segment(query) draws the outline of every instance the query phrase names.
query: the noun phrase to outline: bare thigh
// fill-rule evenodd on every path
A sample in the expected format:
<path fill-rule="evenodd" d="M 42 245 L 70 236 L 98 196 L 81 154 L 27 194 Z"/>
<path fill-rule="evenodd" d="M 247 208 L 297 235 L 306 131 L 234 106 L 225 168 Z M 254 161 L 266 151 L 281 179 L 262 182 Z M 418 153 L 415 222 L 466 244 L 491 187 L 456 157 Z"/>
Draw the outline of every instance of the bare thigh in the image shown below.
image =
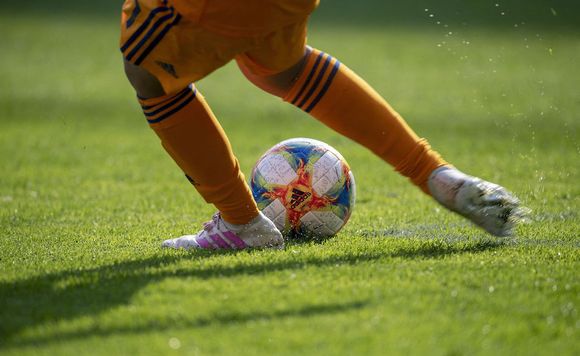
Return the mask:
<path fill-rule="evenodd" d="M 145 99 L 163 96 L 165 93 L 159 80 L 154 76 L 144 69 L 125 60 L 124 65 L 126 75 L 129 81 L 136 91 L 138 96 Z"/>

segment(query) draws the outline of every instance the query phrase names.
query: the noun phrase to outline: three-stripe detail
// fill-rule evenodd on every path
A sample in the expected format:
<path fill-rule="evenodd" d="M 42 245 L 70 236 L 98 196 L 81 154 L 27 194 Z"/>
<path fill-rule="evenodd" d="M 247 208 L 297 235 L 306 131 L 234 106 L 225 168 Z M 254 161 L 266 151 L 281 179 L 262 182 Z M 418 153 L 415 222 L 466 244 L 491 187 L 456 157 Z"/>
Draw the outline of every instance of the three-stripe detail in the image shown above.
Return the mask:
<path fill-rule="evenodd" d="M 197 238 L 196 241 L 201 248 L 206 249 L 243 249 L 247 247 L 246 243 L 243 240 L 233 233 L 229 231 L 221 232 L 209 235 L 202 237 Z"/>
<path fill-rule="evenodd" d="M 120 48 L 126 60 L 136 65 L 140 65 L 150 53 L 162 40 L 173 26 L 177 25 L 181 19 L 181 15 L 176 12 L 173 7 L 161 6 L 152 10 L 145 20 L 125 42 Z M 135 14 L 135 18 L 130 18 L 131 25 L 140 11 Z"/>
<path fill-rule="evenodd" d="M 187 88 L 155 105 L 141 105 L 144 113 L 149 124 L 155 124 L 167 119 L 182 109 L 196 98 L 197 90 L 191 86 L 188 86 Z"/>
<path fill-rule="evenodd" d="M 325 95 L 332 83 L 341 64 L 337 59 L 323 52 L 320 52 L 310 70 L 306 75 L 306 79 L 297 94 L 290 102 L 306 112 L 310 112 L 319 102 Z"/>

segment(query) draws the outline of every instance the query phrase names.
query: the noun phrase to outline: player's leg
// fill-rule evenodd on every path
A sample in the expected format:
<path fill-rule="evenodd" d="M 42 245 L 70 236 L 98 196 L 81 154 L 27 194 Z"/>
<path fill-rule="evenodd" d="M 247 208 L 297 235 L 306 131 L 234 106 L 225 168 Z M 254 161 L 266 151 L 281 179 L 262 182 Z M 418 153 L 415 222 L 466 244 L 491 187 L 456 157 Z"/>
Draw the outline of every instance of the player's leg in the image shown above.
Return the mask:
<path fill-rule="evenodd" d="M 503 187 L 466 174 L 452 167 L 445 166 L 437 169 L 431 174 L 428 183 L 431 194 L 441 205 L 467 218 L 490 233 L 497 236 L 511 236 L 516 225 L 527 216 L 528 209 L 521 207 L 518 198 Z"/>
<path fill-rule="evenodd" d="M 240 248 L 248 246 L 279 246 L 284 242 L 273 224 L 259 212 L 224 131 L 200 93 L 190 84 L 230 61 L 239 49 L 218 36 L 199 27 L 196 22 L 185 18 L 172 7 L 171 3 L 154 0 L 126 0 L 123 6 L 120 47 L 124 57 L 126 74 L 134 87 L 148 123 L 161 140 L 162 145 L 183 171 L 189 180 L 206 201 L 215 205 L 219 212 L 204 228 L 199 234 L 168 241 L 164 245 L 174 247 L 227 248 Z"/>
<path fill-rule="evenodd" d="M 222 214 L 223 219 L 233 224 L 241 224 L 246 223 L 258 215 L 258 210 L 243 176 L 225 133 L 201 94 L 193 87 L 186 87 L 176 93 L 165 94 L 156 78 L 143 69 L 125 61 L 125 66 L 129 80 L 134 86 L 148 123 L 159 137 L 164 148 L 184 172 L 189 180 L 207 202 L 214 204 Z"/>
<path fill-rule="evenodd" d="M 398 172 L 407 177 L 424 191 L 429 193 L 428 182 L 429 175 L 437 168 L 447 164 L 437 153 L 430 148 L 426 140 L 419 138 L 400 116 L 394 111 L 386 101 L 363 80 L 332 56 L 315 49 L 306 46 L 306 20 L 286 27 L 266 37 L 258 47 L 236 57 L 239 66 L 248 79 L 257 86 L 295 105 L 338 132 L 363 145 L 393 166 Z"/>
<path fill-rule="evenodd" d="M 294 83 L 302 72 L 308 58 L 308 49 L 304 46 L 304 52 L 302 56 L 295 64 L 280 72 L 269 75 L 264 75 L 256 74 L 251 68 L 247 66 L 246 61 L 238 60 L 238 63 L 240 70 L 248 80 L 261 89 L 268 93 L 282 98 L 285 97 L 292 87 Z"/>
<path fill-rule="evenodd" d="M 283 246 L 283 240 L 273 224 L 259 212 L 243 176 L 225 133 L 202 96 L 193 87 L 188 87 L 174 94 L 166 95 L 159 81 L 145 70 L 125 61 L 126 74 L 136 91 L 145 115 L 150 126 L 160 138 L 164 148 L 185 173 L 188 179 L 207 202 L 216 206 L 220 213 L 211 220 L 200 233 L 166 241 L 163 246 L 179 248 L 242 248 L 250 246 Z"/>
<path fill-rule="evenodd" d="M 366 147 L 390 164 L 399 172 L 446 207 L 465 216 L 491 233 L 497 235 L 511 234 L 515 221 L 519 218 L 520 212 L 517 199 L 502 188 L 466 175 L 449 166 L 429 145 L 425 139 L 420 138 L 378 93 L 352 71 L 330 55 L 313 49 L 303 47 L 299 50 L 306 53 L 294 60 L 291 65 L 281 72 L 264 74 L 259 65 L 268 67 L 267 51 L 248 54 L 245 58 L 240 58 L 238 62 L 244 73 L 255 85 L 295 105 L 335 130 Z M 271 53 L 272 58 L 277 58 L 277 53 Z M 259 58 L 262 62 L 256 63 Z"/>

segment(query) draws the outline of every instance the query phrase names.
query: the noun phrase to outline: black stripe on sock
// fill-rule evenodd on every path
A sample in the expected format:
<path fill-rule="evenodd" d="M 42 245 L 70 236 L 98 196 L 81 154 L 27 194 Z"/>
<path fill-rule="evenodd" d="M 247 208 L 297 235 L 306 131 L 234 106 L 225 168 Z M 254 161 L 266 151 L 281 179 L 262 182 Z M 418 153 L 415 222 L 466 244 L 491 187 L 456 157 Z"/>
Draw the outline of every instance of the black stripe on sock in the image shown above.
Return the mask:
<path fill-rule="evenodd" d="M 145 115 L 148 116 L 153 116 L 161 112 L 170 108 L 177 103 L 191 92 L 191 90 L 189 87 L 187 88 L 171 98 L 170 97 L 171 102 L 160 107 L 159 108 L 160 105 L 147 106 L 142 106 Z M 148 109 L 155 109 L 154 111 L 146 112 L 146 110 L 150 110 Z"/>
<path fill-rule="evenodd" d="M 310 72 L 305 82 L 301 88 L 299 92 L 291 103 L 296 105 L 296 103 L 308 86 L 318 67 L 320 62 L 325 54 L 324 52 L 321 52 L 318 56 L 311 71 Z"/>
<path fill-rule="evenodd" d="M 301 108 L 305 105 L 305 104 L 310 98 L 316 90 L 325 74 L 332 59 L 332 57 L 328 56 L 315 81 L 306 95 L 301 102 L 297 106 Z"/>
<path fill-rule="evenodd" d="M 330 74 L 321 90 L 314 100 L 312 102 L 305 111 L 306 112 L 308 113 L 315 107 L 325 94 L 329 88 L 335 76 L 339 69 L 341 63 L 337 60 L 336 61 Z"/>
<path fill-rule="evenodd" d="M 164 114 L 155 119 L 147 119 L 147 121 L 151 124 L 158 123 L 168 118 L 174 114 L 178 112 L 184 107 L 191 102 L 196 98 L 196 90 L 194 90 L 190 96 L 186 97 L 186 98 L 183 102 Z"/>

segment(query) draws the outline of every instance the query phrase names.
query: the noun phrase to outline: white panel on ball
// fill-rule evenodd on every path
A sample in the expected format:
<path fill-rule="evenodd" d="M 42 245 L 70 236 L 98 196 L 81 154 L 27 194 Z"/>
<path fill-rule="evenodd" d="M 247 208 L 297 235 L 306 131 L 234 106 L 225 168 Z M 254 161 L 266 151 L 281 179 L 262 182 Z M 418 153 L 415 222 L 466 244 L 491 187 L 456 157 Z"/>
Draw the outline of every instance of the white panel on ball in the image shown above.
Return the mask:
<path fill-rule="evenodd" d="M 309 230 L 321 236 L 331 236 L 335 234 L 340 230 L 344 223 L 343 220 L 331 212 L 311 211 L 306 214 L 300 219 L 301 223 Z"/>
<path fill-rule="evenodd" d="M 286 218 L 286 209 L 283 204 L 279 199 L 276 199 L 266 207 L 262 211 L 276 226 L 279 230 L 283 230 L 285 226 Z"/>
<path fill-rule="evenodd" d="M 267 159 L 263 159 L 258 166 L 258 170 L 268 183 L 273 184 L 287 185 L 298 177 L 296 173 L 287 161 L 282 155 L 270 155 Z"/>
<path fill-rule="evenodd" d="M 342 166 L 340 160 L 331 152 L 326 152 L 319 160 L 314 163 L 313 170 L 312 185 L 317 194 L 322 195 L 332 188 L 332 186 L 338 182 L 342 173 Z"/>

